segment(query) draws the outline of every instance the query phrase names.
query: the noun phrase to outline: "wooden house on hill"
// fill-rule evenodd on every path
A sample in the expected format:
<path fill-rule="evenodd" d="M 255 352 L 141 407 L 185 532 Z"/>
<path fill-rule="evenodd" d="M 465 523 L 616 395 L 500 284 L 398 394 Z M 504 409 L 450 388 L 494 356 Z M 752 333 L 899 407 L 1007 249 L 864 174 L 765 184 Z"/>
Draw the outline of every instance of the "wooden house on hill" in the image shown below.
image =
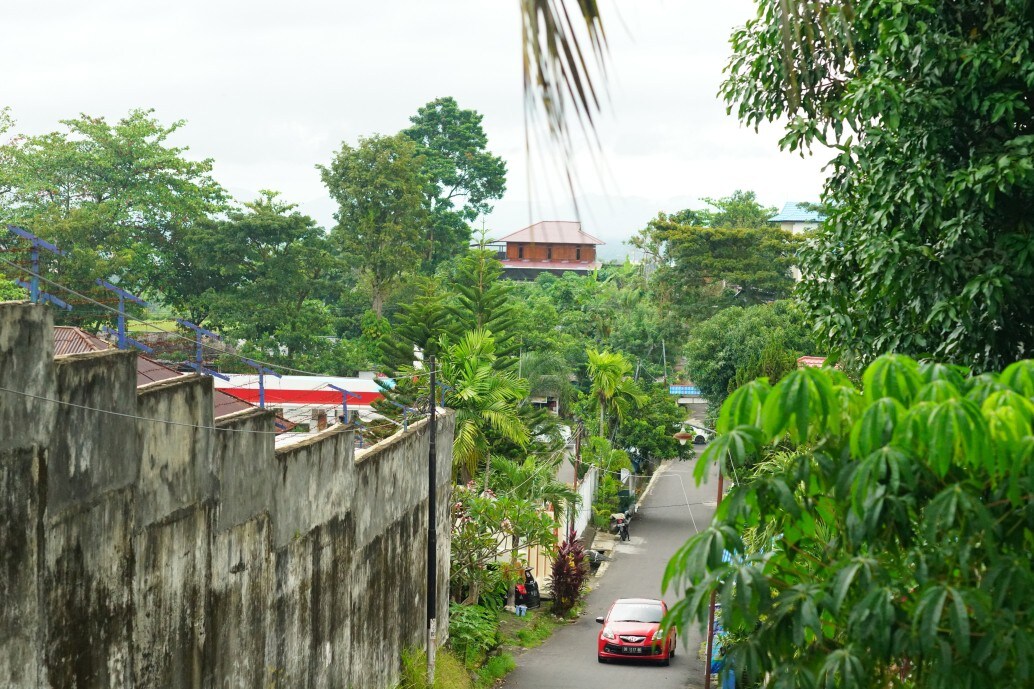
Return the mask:
<path fill-rule="evenodd" d="M 491 245 L 496 251 L 505 269 L 505 276 L 512 279 L 532 280 L 541 272 L 550 272 L 558 275 L 566 272 L 587 273 L 599 269 L 601 265 L 596 256 L 596 247 L 604 242 L 584 232 L 579 221 L 542 221 L 494 241 Z"/>

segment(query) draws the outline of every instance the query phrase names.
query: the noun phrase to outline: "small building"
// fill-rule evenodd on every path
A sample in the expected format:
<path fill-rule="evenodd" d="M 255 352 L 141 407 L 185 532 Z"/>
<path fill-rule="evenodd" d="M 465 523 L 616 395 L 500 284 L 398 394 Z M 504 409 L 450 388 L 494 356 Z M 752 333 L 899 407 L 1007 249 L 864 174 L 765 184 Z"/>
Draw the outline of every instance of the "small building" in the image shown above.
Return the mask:
<path fill-rule="evenodd" d="M 779 213 L 768 219 L 770 223 L 779 224 L 781 228 L 795 234 L 800 234 L 816 228 L 826 217 L 818 211 L 807 209 L 807 204 L 796 202 L 786 202 Z"/>
<path fill-rule="evenodd" d="M 504 266 L 506 277 L 519 280 L 533 280 L 539 273 L 548 272 L 559 275 L 566 272 L 587 273 L 600 269 L 601 263 L 597 260 L 596 247 L 605 243 L 583 231 L 578 221 L 541 221 L 490 243 Z"/>

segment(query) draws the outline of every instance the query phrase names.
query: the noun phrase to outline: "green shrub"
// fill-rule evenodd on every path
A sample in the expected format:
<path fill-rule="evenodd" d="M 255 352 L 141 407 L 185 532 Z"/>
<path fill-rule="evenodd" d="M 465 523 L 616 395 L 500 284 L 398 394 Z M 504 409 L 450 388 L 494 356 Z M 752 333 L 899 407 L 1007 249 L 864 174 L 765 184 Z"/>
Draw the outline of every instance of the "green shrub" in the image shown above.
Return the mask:
<path fill-rule="evenodd" d="M 450 604 L 449 621 L 450 646 L 467 667 L 474 667 L 490 651 L 499 645 L 499 620 L 497 612 L 479 605 L 468 605 Z"/>

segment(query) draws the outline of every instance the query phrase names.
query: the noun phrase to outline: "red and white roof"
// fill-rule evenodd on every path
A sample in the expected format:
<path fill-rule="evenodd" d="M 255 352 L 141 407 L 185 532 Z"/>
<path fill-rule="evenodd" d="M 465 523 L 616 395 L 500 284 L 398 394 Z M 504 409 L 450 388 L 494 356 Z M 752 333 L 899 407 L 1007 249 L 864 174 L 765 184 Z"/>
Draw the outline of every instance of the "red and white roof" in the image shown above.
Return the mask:
<path fill-rule="evenodd" d="M 349 408 L 370 407 L 374 401 L 382 397 L 381 387 L 374 380 L 357 378 L 325 376 L 284 376 L 280 378 L 266 375 L 264 379 L 265 401 L 266 406 L 278 406 L 295 405 L 341 407 L 343 393 L 330 387 L 331 384 L 347 390 L 358 398 L 348 397 Z M 259 396 L 258 376 L 254 374 L 228 374 L 229 380 L 214 379 L 215 386 L 223 392 L 254 404 L 258 404 Z"/>

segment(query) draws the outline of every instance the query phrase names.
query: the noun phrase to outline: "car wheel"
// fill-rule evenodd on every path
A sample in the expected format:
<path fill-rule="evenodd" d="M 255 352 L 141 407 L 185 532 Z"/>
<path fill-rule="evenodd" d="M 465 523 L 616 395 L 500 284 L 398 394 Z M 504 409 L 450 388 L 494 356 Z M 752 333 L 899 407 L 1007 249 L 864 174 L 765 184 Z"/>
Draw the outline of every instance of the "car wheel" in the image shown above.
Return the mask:
<path fill-rule="evenodd" d="M 602 664 L 604 664 L 606 663 L 606 659 L 602 656 L 598 655 L 598 662 Z"/>
<path fill-rule="evenodd" d="M 674 641 L 669 652 L 669 658 L 674 658 L 676 654 L 676 649 Z"/>

